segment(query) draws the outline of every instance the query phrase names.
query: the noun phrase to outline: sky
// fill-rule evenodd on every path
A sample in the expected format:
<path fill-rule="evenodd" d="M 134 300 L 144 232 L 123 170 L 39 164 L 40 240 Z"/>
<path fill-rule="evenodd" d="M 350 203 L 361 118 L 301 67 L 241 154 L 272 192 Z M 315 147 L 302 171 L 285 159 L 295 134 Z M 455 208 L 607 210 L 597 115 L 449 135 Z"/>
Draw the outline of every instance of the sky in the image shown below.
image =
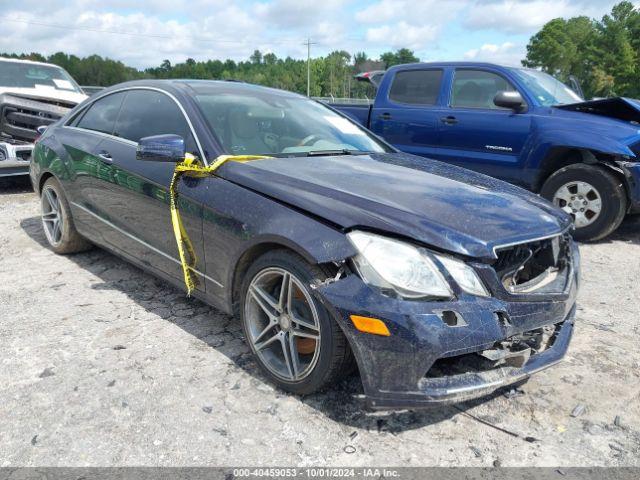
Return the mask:
<path fill-rule="evenodd" d="M 480 60 L 517 65 L 525 55 L 527 40 L 552 18 L 585 15 L 600 19 L 618 1 L 598 0 L 238 0 L 67 0 L 62 2 L 35 0 L 10 1 L 0 0 L 3 22 L 3 34 L 0 38 L 0 52 L 38 52 L 46 55 L 60 51 L 82 56 L 97 54 L 115 59 L 138 68 L 157 66 L 166 58 L 175 64 L 189 58 L 246 60 L 255 49 L 282 57 L 306 58 L 307 48 L 303 43 L 310 37 L 312 56 L 324 55 L 334 50 L 345 50 L 351 53 L 365 51 L 373 59 L 383 52 L 404 47 L 412 49 L 422 61 Z"/>

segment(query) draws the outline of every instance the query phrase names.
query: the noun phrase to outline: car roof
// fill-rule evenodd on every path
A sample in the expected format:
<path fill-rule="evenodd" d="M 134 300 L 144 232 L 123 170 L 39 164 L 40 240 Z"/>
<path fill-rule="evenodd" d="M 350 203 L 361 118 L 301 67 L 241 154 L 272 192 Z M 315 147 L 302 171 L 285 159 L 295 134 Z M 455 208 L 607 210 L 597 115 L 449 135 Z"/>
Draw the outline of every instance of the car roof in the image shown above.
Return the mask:
<path fill-rule="evenodd" d="M 168 79 L 161 80 L 135 80 L 114 85 L 101 92 L 101 95 L 111 91 L 122 89 L 139 87 L 156 88 L 168 91 L 178 90 L 189 95 L 227 93 L 235 93 L 239 94 L 246 93 L 260 94 L 260 93 L 293 98 L 306 98 L 299 94 L 283 90 L 238 81 L 222 80 Z"/>
<path fill-rule="evenodd" d="M 427 66 L 432 67 L 436 66 L 447 67 L 496 67 L 510 69 L 524 69 L 524 67 L 520 66 L 486 62 L 472 61 L 455 61 L 439 62 L 435 61 L 433 62 L 421 62 L 396 65 L 389 69 L 393 69 L 405 68 L 409 67 L 418 68 Z"/>
<path fill-rule="evenodd" d="M 33 60 L 20 59 L 5 57 L 0 57 L 0 61 L 4 62 L 19 63 L 37 65 L 53 67 L 58 68 L 62 68 L 57 65 L 49 63 L 44 62 L 32 61 Z"/>

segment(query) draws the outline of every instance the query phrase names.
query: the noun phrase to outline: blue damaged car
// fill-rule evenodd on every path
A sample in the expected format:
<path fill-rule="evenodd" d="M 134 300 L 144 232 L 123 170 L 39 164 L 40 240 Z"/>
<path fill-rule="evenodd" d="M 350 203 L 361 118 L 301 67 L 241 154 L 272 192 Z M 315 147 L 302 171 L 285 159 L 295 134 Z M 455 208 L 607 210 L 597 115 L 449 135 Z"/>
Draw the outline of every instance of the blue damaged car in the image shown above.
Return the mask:
<path fill-rule="evenodd" d="M 626 98 L 611 98 L 584 102 L 578 94 L 551 76 L 536 70 L 475 62 L 435 62 L 394 66 L 387 71 L 359 75 L 357 79 L 371 82 L 378 89 L 372 105 L 334 105 L 402 151 L 454 164 L 510 182 L 540 194 L 571 215 L 575 225 L 574 238 L 583 242 L 603 239 L 619 226 L 627 213 L 640 213 L 640 101 Z"/>
<path fill-rule="evenodd" d="M 411 408 L 477 397 L 519 381 L 561 360 L 568 347 L 573 330 L 579 272 L 579 253 L 570 236 L 571 218 L 552 204 L 520 188 L 462 168 L 401 153 L 354 122 L 323 105 L 296 94 L 234 82 L 174 80 L 133 82 L 117 85 L 92 96 L 43 133 L 36 145 L 30 167 L 31 180 L 41 199 L 43 231 L 53 251 L 62 254 L 79 252 L 95 244 L 184 289 L 182 266 L 172 224 L 169 189 L 175 166 L 190 154 L 207 166 L 223 155 L 268 157 L 249 161 L 228 161 L 206 177 L 181 176 L 177 185 L 177 207 L 197 261 L 190 271 L 199 279 L 192 295 L 238 318 L 255 359 L 267 378 L 286 391 L 304 395 L 328 387 L 357 366 L 369 408 Z"/>

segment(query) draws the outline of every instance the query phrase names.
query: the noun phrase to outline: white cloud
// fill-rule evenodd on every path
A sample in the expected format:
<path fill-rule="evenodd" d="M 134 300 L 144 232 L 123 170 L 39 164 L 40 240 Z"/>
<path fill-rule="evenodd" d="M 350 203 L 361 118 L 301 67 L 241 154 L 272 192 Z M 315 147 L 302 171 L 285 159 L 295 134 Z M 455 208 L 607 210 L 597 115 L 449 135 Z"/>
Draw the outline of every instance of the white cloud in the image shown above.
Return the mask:
<path fill-rule="evenodd" d="M 465 60 L 483 61 L 513 66 L 520 66 L 520 61 L 524 56 L 524 47 L 510 42 L 505 42 L 499 45 L 495 44 L 484 44 L 478 48 L 469 50 L 464 55 Z"/>
<path fill-rule="evenodd" d="M 365 35 L 367 45 L 384 49 L 408 48 L 422 52 L 433 49 L 442 31 L 458 14 L 464 7 L 466 3 L 462 0 L 449 0 L 445 3 L 440 0 L 380 0 L 357 11 L 355 15 L 355 21 L 366 26 Z"/>
<path fill-rule="evenodd" d="M 308 36 L 317 43 L 312 50 L 313 55 L 324 54 L 332 50 L 365 51 L 372 55 L 391 49 L 408 47 L 422 56 L 458 49 L 468 41 L 463 35 L 451 35 L 452 31 L 459 32 L 461 28 L 529 35 L 552 17 L 582 14 L 599 17 L 608 11 L 616 0 L 375 0 L 367 5 L 353 0 L 172 0 L 72 0 L 60 1 L 22 0 L 3 7 L 3 24 L 12 34 L 0 36 L 0 52 L 39 52 L 47 55 L 60 50 L 82 56 L 93 54 L 111 57 L 137 67 L 157 66 L 165 57 L 175 64 L 190 57 L 200 60 L 210 58 L 244 60 L 256 49 L 273 52 L 280 56 L 306 57 L 304 41 Z M 495 52 L 507 58 L 515 58 L 515 53 Z M 476 56 L 490 54 L 478 46 Z M 500 43 L 488 36 L 488 44 Z M 119 35 L 95 30 L 116 31 Z"/>
<path fill-rule="evenodd" d="M 487 29 L 516 34 L 529 34 L 540 28 L 547 22 L 555 18 L 561 17 L 568 18 L 573 16 L 584 15 L 598 18 L 610 10 L 613 2 L 606 0 L 593 1 L 547 0 L 527 0 L 523 1 L 509 0 L 500 0 L 498 1 L 478 1 L 468 11 L 463 22 L 464 26 L 473 29 Z"/>
<path fill-rule="evenodd" d="M 387 45 L 392 48 L 397 48 L 424 49 L 427 44 L 435 40 L 439 32 L 439 28 L 433 25 L 429 25 L 418 27 L 410 25 L 404 21 L 391 25 L 385 25 L 378 27 L 373 27 L 368 29 L 366 35 L 367 41 L 373 43 Z"/>
<path fill-rule="evenodd" d="M 384 0 L 373 4 L 357 12 L 355 17 L 356 21 L 363 23 L 378 23 L 381 21 L 388 21 L 402 15 L 406 11 L 407 3 L 401 0 Z"/>
<path fill-rule="evenodd" d="M 72 5 L 45 16 L 38 13 L 21 10 L 4 12 L 4 25 L 11 25 L 12 35 L 0 35 L 0 52 L 29 52 L 34 51 L 46 54 L 62 51 L 82 56 L 98 53 L 138 67 L 158 65 L 165 57 L 176 63 L 190 57 L 198 59 L 221 58 L 246 59 L 255 48 L 267 50 L 271 49 L 294 54 L 303 52 L 302 39 L 298 36 L 266 36 L 264 25 L 256 16 L 232 3 L 209 9 L 208 14 L 194 20 L 189 19 L 185 21 L 165 20 L 161 16 L 137 12 L 127 13 L 117 13 L 77 9 L 78 5 Z"/>
<path fill-rule="evenodd" d="M 328 20 L 338 20 L 345 2 L 341 0 L 275 0 L 271 2 L 263 4 L 256 4 L 253 9 L 255 15 L 263 21 L 263 25 L 271 27 L 276 26 L 291 29 L 303 29 L 307 31 L 308 27 L 321 22 L 325 22 Z"/>

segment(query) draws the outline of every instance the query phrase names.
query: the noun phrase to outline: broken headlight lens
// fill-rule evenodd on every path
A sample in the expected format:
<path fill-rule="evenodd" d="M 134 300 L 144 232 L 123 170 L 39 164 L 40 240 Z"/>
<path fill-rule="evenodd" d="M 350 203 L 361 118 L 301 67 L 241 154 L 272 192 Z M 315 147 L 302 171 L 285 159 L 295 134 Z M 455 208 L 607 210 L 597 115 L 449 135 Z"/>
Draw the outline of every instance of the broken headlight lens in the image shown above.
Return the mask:
<path fill-rule="evenodd" d="M 462 289 L 468 293 L 480 296 L 489 296 L 489 294 L 482 282 L 473 268 L 468 265 L 464 262 L 455 258 L 442 255 L 436 255 L 437 259 L 439 260 L 459 286 Z"/>
<path fill-rule="evenodd" d="M 385 290 L 393 290 L 403 297 L 412 298 L 432 297 L 437 298 L 451 298 L 453 293 L 444 277 L 427 252 L 404 242 L 365 232 L 353 231 L 346 235 L 359 253 L 353 258 L 357 268 L 364 281 Z"/>

